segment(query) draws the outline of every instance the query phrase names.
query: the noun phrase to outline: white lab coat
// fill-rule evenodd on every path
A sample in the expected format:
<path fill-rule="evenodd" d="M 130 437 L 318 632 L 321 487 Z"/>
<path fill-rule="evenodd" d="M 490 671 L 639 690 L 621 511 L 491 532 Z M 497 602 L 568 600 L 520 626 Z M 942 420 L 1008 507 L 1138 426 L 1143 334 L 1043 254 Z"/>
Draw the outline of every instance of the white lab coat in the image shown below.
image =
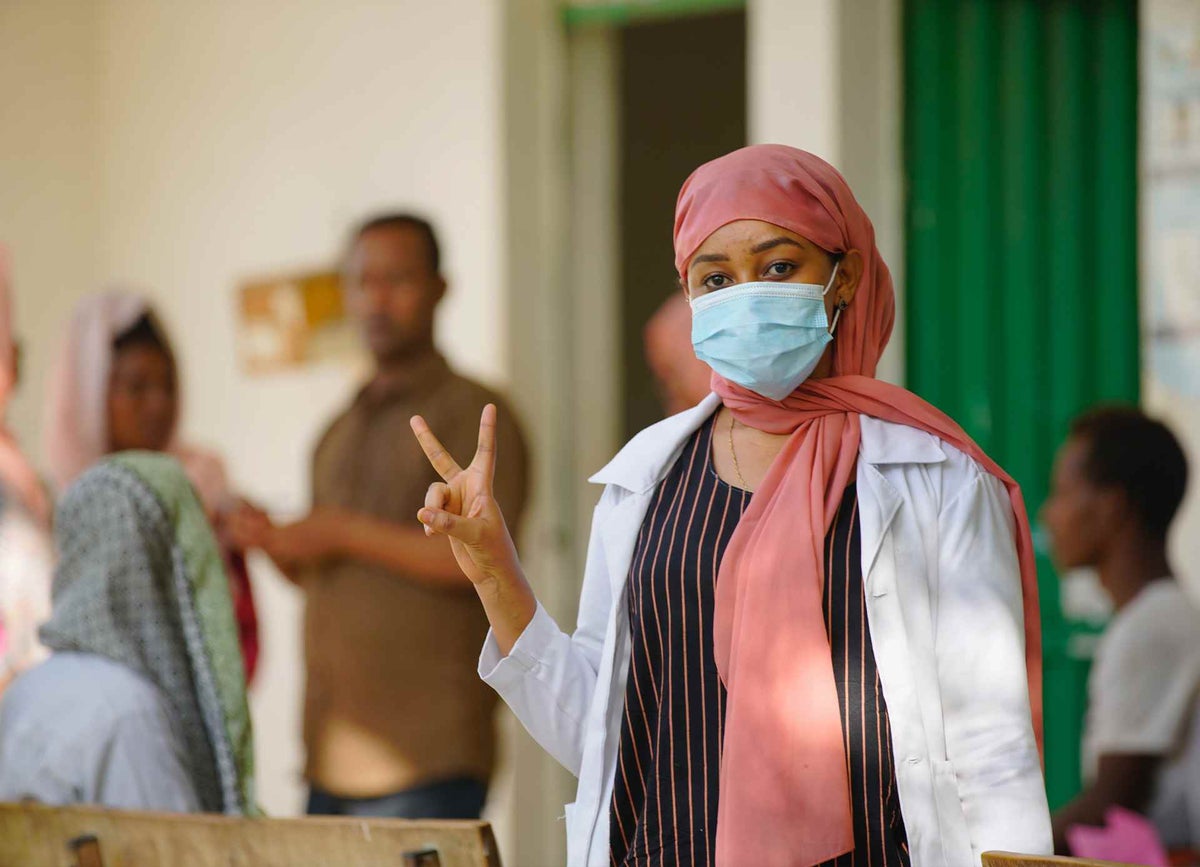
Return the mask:
<path fill-rule="evenodd" d="M 899 797 L 914 867 L 963 867 L 980 864 L 980 852 L 996 849 L 1040 854 L 1052 852 L 1050 819 L 1032 723 L 1025 663 L 1022 594 L 1010 502 L 1003 485 L 963 453 L 921 430 L 864 417 L 857 474 L 863 567 L 870 633 L 891 725 Z M 535 739 L 578 778 L 577 799 L 566 808 L 569 867 L 608 867 L 609 815 L 630 652 L 625 585 L 638 532 L 657 485 L 668 473 L 687 440 L 720 405 L 714 394 L 700 405 L 639 433 L 593 481 L 607 486 L 595 510 L 576 630 L 568 636 L 541 607 L 506 658 L 489 633 L 479 661 L 480 675 L 500 694 Z"/>

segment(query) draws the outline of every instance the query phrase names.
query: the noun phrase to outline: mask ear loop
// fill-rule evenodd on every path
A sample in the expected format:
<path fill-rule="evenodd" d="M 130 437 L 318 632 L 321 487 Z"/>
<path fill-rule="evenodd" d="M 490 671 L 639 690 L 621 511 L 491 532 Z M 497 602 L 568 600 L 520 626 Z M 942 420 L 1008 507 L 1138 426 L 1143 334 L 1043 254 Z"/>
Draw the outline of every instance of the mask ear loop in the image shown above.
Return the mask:
<path fill-rule="evenodd" d="M 844 300 L 838 302 L 835 312 L 833 320 L 828 333 L 832 336 L 835 331 L 843 311 L 848 307 L 848 303 Z M 822 293 L 822 297 L 826 296 L 833 286 L 837 275 L 841 260 L 840 256 L 835 263 L 834 269 L 824 290 Z"/>
<path fill-rule="evenodd" d="M 848 307 L 848 303 L 844 301 L 840 301 L 836 307 L 833 321 L 829 329 L 829 333 L 832 337 L 834 333 L 843 311 Z"/>

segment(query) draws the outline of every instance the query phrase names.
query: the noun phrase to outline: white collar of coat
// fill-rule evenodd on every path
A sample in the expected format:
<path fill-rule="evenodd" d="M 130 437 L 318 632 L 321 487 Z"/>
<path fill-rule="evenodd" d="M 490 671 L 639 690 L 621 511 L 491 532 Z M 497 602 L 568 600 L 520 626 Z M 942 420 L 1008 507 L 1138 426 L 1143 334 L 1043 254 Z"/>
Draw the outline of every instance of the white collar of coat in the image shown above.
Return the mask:
<path fill-rule="evenodd" d="M 666 419 L 640 432 L 599 472 L 590 478 L 591 483 L 617 486 L 634 493 L 644 492 L 658 485 L 670 470 L 687 440 L 720 406 L 720 397 L 711 393 L 697 406 Z M 908 426 L 886 422 L 872 417 L 861 416 L 862 440 L 860 453 L 863 460 L 874 465 L 915 463 L 922 464 L 943 462 L 946 457 L 939 440 L 926 432 Z"/>

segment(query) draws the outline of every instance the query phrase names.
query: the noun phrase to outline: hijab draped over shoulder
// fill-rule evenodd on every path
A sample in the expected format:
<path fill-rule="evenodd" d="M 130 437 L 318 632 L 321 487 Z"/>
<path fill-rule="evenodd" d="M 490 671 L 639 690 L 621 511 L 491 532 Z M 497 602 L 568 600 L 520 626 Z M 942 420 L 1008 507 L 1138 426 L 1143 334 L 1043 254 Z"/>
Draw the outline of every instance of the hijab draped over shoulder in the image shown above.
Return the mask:
<path fill-rule="evenodd" d="M 713 644 L 717 666 L 728 693 L 717 830 L 717 865 L 777 867 L 818 864 L 852 850 L 851 795 L 831 653 L 822 615 L 823 540 L 857 468 L 862 414 L 926 431 L 965 453 L 1005 484 L 1011 500 L 1024 600 L 1027 668 L 1035 734 L 1041 734 L 1041 656 L 1036 571 L 1026 510 L 1017 484 L 980 450 L 954 421 L 912 393 L 873 377 L 894 325 L 895 301 L 891 276 L 876 247 L 873 225 L 835 168 L 811 153 L 780 145 L 754 145 L 701 165 L 686 181 L 678 198 L 674 234 L 676 267 L 684 281 L 691 257 L 714 231 L 736 220 L 760 220 L 794 232 L 834 255 L 856 250 L 863 258 L 863 273 L 852 302 L 842 315 L 832 344 L 833 376 L 804 383 L 781 401 L 771 401 L 714 373 L 710 384 L 736 418 L 748 426 L 789 437 L 740 521 L 719 567 Z"/>

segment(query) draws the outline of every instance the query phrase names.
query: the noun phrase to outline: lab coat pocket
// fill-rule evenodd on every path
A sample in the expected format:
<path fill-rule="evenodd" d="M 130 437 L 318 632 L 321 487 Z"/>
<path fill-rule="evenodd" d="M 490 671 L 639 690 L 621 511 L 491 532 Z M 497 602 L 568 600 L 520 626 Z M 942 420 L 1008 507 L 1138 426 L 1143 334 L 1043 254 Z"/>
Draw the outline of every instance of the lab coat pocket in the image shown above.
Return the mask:
<path fill-rule="evenodd" d="M 951 763 L 947 761 L 932 761 L 933 785 L 942 845 L 946 867 L 966 867 L 974 863 L 972 847 L 958 786 L 958 779 Z"/>

